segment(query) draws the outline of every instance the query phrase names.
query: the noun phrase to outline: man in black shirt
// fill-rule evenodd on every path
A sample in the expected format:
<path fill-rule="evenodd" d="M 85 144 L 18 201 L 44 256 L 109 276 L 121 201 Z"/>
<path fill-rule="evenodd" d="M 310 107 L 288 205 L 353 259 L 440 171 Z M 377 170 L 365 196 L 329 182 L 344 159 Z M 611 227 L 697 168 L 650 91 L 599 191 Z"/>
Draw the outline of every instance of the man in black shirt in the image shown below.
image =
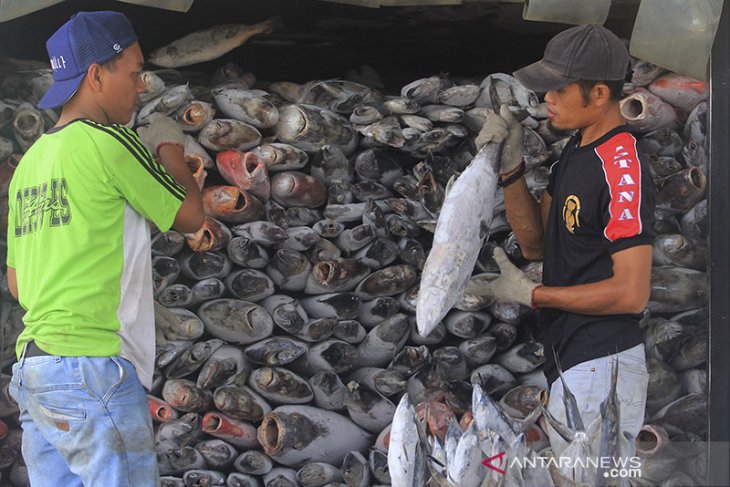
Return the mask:
<path fill-rule="evenodd" d="M 527 88 L 544 93 L 550 121 L 555 129 L 576 131 L 557 162 L 552 166 L 549 187 L 539 204 L 533 199 L 522 176 L 522 129 L 504 105 L 499 114 L 489 117 L 476 143 L 503 142 L 501 166 L 507 216 L 526 259 L 543 259 L 543 285 L 531 284 L 513 268 L 506 274 L 503 254 L 496 255 L 503 270 L 502 283 L 492 287 L 497 299 L 539 307 L 540 328 L 546 351 L 545 374 L 551 387 L 548 409 L 565 423 L 562 383 L 558 379 L 553 347 L 557 353 L 569 387 L 575 395 L 585 426 L 600 415 L 600 404 L 609 392 L 612 361 L 619 360 L 618 397 L 620 404 L 621 454 L 625 457 L 635 453 L 634 439 L 643 423 L 648 378 L 639 319 L 649 299 L 652 258 L 654 198 L 652 180 L 618 107 L 629 59 L 625 46 L 615 35 L 602 26 L 587 25 L 570 28 L 554 37 L 547 45 L 543 59 L 513 74 Z M 559 455 L 567 445 L 550 427 L 548 432 L 554 452 Z M 600 440 L 592 444 L 593 453 L 598 455 Z"/>

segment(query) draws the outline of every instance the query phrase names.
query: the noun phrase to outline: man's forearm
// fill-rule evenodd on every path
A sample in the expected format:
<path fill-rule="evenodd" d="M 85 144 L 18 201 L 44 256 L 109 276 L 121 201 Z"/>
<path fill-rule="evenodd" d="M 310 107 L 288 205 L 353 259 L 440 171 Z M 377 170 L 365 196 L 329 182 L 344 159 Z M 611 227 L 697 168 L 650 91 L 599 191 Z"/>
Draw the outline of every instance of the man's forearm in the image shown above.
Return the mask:
<path fill-rule="evenodd" d="M 186 188 L 186 193 L 185 198 L 181 207 L 176 216 L 173 226 L 176 230 L 188 233 L 196 232 L 203 224 L 205 219 L 201 192 L 185 159 L 183 149 L 176 145 L 164 145 L 159 148 L 159 158 L 161 163 L 177 182 Z"/>
<path fill-rule="evenodd" d="M 642 313 L 649 299 L 651 290 L 651 263 L 652 245 L 641 245 L 618 252 L 613 256 L 614 264 L 612 277 L 592 283 L 561 287 L 543 286 L 536 289 L 533 293 L 533 304 L 539 308 L 546 307 L 591 315 L 599 315 L 633 313 Z"/>
<path fill-rule="evenodd" d="M 573 286 L 559 287 L 542 286 L 533 291 L 533 302 L 537 308 L 548 307 L 565 311 L 590 315 L 603 315 L 633 313 L 641 313 L 646 305 L 647 299 L 636 299 L 639 297 L 629 295 L 624 291 L 619 283 L 615 282 L 613 278 L 593 283 Z"/>
<path fill-rule="evenodd" d="M 506 215 L 519 244 L 523 255 L 526 259 L 537 260 L 542 259 L 544 252 L 544 227 L 540 207 L 528 189 L 523 176 L 515 182 L 504 188 Z"/>
<path fill-rule="evenodd" d="M 186 162 L 183 149 L 176 145 L 168 144 L 160 147 L 158 152 L 160 162 L 170 175 L 189 192 L 193 189 L 199 196 L 200 192 L 197 184 L 194 179 L 191 171 Z"/>

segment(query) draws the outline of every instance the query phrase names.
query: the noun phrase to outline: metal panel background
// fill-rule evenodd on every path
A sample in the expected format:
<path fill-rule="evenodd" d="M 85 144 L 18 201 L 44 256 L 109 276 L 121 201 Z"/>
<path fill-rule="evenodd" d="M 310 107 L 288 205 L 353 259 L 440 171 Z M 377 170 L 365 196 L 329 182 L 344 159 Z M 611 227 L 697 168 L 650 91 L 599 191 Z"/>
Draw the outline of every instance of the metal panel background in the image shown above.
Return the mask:
<path fill-rule="evenodd" d="M 730 355 L 727 348 L 730 343 L 730 289 L 728 277 L 730 273 L 730 260 L 727 249 L 730 243 L 730 29 L 730 7 L 725 3 L 713 50 L 711 63 L 710 118 L 710 186 L 709 190 L 710 246 L 710 333 L 708 439 L 711 444 L 708 457 L 710 486 L 730 485 Z"/>

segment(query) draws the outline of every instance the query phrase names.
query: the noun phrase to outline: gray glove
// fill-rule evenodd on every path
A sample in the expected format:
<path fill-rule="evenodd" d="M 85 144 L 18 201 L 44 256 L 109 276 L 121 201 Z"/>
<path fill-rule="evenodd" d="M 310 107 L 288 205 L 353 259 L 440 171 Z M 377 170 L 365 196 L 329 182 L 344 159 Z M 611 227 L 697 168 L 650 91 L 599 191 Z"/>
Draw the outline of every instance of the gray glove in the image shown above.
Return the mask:
<path fill-rule="evenodd" d="M 184 149 L 185 145 L 185 137 L 178 123 L 172 119 L 159 113 L 153 113 L 149 118 L 150 124 L 137 129 L 138 135 L 147 148 L 155 154 L 157 154 L 160 147 L 167 144 L 177 145 Z"/>
<path fill-rule="evenodd" d="M 531 307 L 532 305 L 532 294 L 535 288 L 541 285 L 530 280 L 524 272 L 512 264 L 502 248 L 496 247 L 494 250 L 494 258 L 500 269 L 501 273 L 500 277 L 489 283 L 489 293 L 494 297 L 496 301 L 504 303 L 516 303 Z"/>
<path fill-rule="evenodd" d="M 513 116 L 507 105 L 501 105 L 499 114 L 492 112 L 488 113 L 486 120 L 480 132 L 476 138 L 475 143 L 477 150 L 487 143 L 502 143 L 501 157 L 500 160 L 502 174 L 506 174 L 515 170 L 521 162 L 523 154 L 522 144 L 523 136 L 523 129 L 521 125 Z"/>

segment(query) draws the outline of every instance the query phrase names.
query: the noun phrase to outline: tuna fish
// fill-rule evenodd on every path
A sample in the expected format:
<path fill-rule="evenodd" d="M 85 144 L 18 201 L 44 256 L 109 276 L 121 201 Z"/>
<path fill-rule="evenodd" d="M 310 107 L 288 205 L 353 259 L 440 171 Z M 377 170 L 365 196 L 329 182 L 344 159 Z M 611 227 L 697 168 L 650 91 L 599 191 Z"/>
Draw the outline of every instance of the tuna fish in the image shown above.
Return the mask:
<path fill-rule="evenodd" d="M 310 461 L 321 461 L 333 464 L 340 464 L 348 451 L 363 449 L 370 440 L 370 435 L 345 417 L 335 413 L 308 406 L 280 406 L 265 416 L 258 431 L 259 441 L 268 455 L 283 465 L 295 465 Z"/>
<path fill-rule="evenodd" d="M 446 195 L 437 226 L 432 249 L 427 259 L 421 279 L 417 316 L 419 333 L 427 335 L 446 314 L 453 305 L 466 284 L 478 256 L 479 249 L 489 227 L 495 203 L 495 193 L 498 174 L 497 161 L 498 146 L 491 144 L 484 147 Z"/>
<path fill-rule="evenodd" d="M 195 32 L 174 41 L 167 45 L 154 50 L 149 56 L 148 61 L 153 64 L 169 68 L 182 67 L 215 59 L 243 44 L 251 37 L 258 34 L 268 34 L 272 32 L 279 26 L 281 21 L 277 16 L 259 23 L 250 25 L 238 24 L 222 25 Z"/>

